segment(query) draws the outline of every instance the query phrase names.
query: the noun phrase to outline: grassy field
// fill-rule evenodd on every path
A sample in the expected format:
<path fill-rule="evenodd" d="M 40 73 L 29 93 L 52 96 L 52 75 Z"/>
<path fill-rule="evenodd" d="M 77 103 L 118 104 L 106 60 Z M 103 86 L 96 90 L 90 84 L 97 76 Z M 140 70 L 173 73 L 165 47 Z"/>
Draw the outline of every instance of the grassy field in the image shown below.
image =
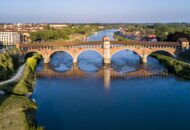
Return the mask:
<path fill-rule="evenodd" d="M 27 116 L 27 111 L 31 109 L 35 110 L 35 106 L 28 98 L 23 96 L 9 95 L 5 95 L 0 97 L 0 119 L 1 117 L 0 124 L 0 129 L 3 130 L 18 130 L 35 129 L 29 127 L 34 127 L 30 125 L 31 120 L 35 120 L 30 117 L 29 121 Z M 35 117 L 35 115 L 32 116 Z"/>

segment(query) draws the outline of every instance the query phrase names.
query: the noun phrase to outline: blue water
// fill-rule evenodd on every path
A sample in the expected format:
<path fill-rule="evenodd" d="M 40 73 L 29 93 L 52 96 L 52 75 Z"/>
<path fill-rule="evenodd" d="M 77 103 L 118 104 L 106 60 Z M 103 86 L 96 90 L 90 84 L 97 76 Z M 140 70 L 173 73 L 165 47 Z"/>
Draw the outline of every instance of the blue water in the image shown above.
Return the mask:
<path fill-rule="evenodd" d="M 94 34 L 88 38 L 88 41 L 102 41 L 102 38 L 105 36 L 107 36 L 111 39 L 109 40 L 114 40 L 113 35 L 115 34 L 113 33 L 117 31 L 117 29 L 109 29 L 111 30 L 107 30 L 98 32 L 98 34 Z"/>
<path fill-rule="evenodd" d="M 57 78 L 37 78 L 33 95 L 33 97 L 36 101 L 38 107 L 37 112 L 37 122 L 39 126 L 43 126 L 48 130 L 189 130 L 190 128 L 190 81 L 185 81 L 173 76 L 167 77 L 160 77 L 125 79 L 116 78 L 114 79 L 109 78 L 109 74 L 105 73 L 104 78 L 96 77 L 91 77 L 65 78 L 61 77 Z M 162 72 L 167 70 L 156 60 L 150 57 L 149 56 L 147 65 L 139 64 L 139 56 L 130 51 L 126 50 L 114 55 L 111 60 L 112 62 L 110 68 L 121 74 L 125 74 L 142 69 L 152 72 Z M 102 58 L 98 53 L 92 51 L 88 51 L 80 54 L 78 61 L 78 68 L 84 72 L 88 72 L 92 75 L 103 69 Z M 53 56 L 50 64 L 53 70 L 64 73 L 68 71 L 72 68 L 72 60 L 70 56 L 64 52 L 60 52 Z M 92 38 L 114 33 L 109 31 L 104 31 L 95 36 L 93 34 Z M 41 63 L 37 71 L 39 71 L 43 68 Z"/>
<path fill-rule="evenodd" d="M 77 79 L 73 80 L 63 79 L 38 79 L 36 83 L 36 88 L 34 92 L 34 96 L 37 102 L 38 108 L 38 112 L 37 117 L 39 125 L 44 125 L 49 130 L 120 130 L 186 130 L 190 129 L 190 89 L 189 82 L 180 81 L 173 78 L 154 78 L 150 79 L 124 80 L 113 80 L 109 89 L 105 89 L 103 85 L 103 81 L 98 79 Z"/>

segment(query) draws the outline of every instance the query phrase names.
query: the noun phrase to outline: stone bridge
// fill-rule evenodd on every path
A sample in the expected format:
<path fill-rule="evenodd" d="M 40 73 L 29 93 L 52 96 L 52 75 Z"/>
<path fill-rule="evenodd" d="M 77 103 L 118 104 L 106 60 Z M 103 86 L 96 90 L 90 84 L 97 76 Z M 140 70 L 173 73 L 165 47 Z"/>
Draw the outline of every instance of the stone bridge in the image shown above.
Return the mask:
<path fill-rule="evenodd" d="M 19 44 L 15 45 L 20 49 L 22 54 L 25 55 L 29 53 L 36 52 L 42 55 L 44 59 L 44 63 L 49 63 L 53 54 L 60 51 L 66 52 L 71 55 L 73 59 L 73 63 L 77 63 L 78 57 L 82 52 L 90 50 L 98 52 L 103 58 L 105 64 L 110 64 L 111 60 L 111 57 L 118 52 L 124 50 L 130 50 L 138 54 L 142 63 L 146 63 L 147 62 L 147 58 L 151 53 L 159 51 L 164 51 L 169 53 L 174 56 L 179 52 L 181 51 L 189 48 L 189 42 L 185 41 L 173 42 L 154 42 L 134 41 L 110 41 L 109 37 L 104 37 L 102 41 L 92 42 L 49 42 L 39 43 Z"/>

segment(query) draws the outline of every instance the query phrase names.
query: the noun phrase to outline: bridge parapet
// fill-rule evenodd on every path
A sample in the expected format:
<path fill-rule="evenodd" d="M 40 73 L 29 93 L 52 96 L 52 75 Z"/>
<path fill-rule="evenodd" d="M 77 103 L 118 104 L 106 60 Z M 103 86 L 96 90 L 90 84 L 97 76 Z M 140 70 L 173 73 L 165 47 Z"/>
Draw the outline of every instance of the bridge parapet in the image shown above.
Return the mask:
<path fill-rule="evenodd" d="M 24 43 L 26 44 L 21 43 L 17 43 L 16 46 L 18 48 L 45 48 L 62 47 L 68 48 L 75 47 L 79 47 L 79 48 L 83 46 L 83 47 L 86 46 L 99 46 L 97 45 L 102 46 L 103 44 L 103 42 L 99 41 L 95 42 L 52 42 L 36 43 Z M 135 41 L 110 41 L 110 45 L 112 46 L 127 45 L 133 45 L 146 46 L 144 47 L 151 46 L 157 46 L 164 47 L 162 46 L 173 47 L 177 47 L 188 46 L 189 48 L 189 42 L 183 42 L 183 46 L 182 43 L 178 42 L 151 42 Z"/>

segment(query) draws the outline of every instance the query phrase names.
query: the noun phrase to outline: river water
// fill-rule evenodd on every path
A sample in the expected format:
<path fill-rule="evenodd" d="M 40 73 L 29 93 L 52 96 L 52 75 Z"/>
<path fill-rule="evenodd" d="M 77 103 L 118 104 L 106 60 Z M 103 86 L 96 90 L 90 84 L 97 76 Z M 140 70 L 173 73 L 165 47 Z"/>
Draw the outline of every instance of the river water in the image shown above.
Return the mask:
<path fill-rule="evenodd" d="M 72 59 L 69 54 L 62 52 L 55 53 L 52 57 L 50 65 L 44 65 L 41 63 L 36 70 L 43 75 L 38 77 L 35 84 L 35 89 L 33 93 L 33 98 L 36 102 L 38 107 L 37 112 L 37 122 L 39 126 L 43 126 L 48 130 L 190 130 L 190 82 L 175 77 L 167 74 L 163 76 L 162 74 L 166 72 L 165 68 L 157 62 L 158 61 L 150 57 L 148 58 L 148 62 L 145 66 L 139 63 L 139 57 L 133 51 L 125 50 L 114 55 L 111 60 L 112 62 L 110 66 L 104 66 L 102 63 L 102 58 L 98 53 L 91 51 L 87 51 L 81 54 L 78 59 L 78 65 L 72 65 Z M 95 41 L 100 40 L 106 35 L 113 39 L 113 34 L 115 30 L 106 30 L 93 35 L 88 39 L 91 41 Z M 160 74 L 156 76 L 151 74 Z"/>

